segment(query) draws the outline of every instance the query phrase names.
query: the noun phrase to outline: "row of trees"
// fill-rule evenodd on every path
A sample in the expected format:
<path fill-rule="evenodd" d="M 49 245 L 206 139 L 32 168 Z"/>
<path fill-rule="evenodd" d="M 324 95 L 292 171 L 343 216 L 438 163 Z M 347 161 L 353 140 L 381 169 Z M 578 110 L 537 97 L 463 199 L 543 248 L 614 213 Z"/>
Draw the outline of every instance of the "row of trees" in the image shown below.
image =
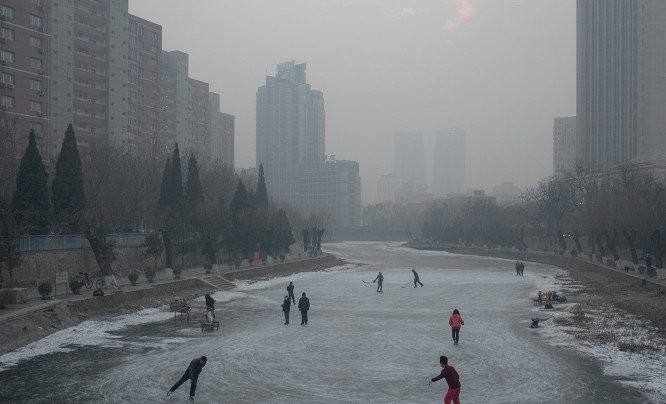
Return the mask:
<path fill-rule="evenodd" d="M 620 259 L 622 249 L 636 265 L 644 254 L 653 254 L 656 267 L 663 267 L 662 259 L 665 242 L 663 235 L 666 224 L 666 183 L 664 178 L 656 176 L 642 167 L 633 165 L 626 166 L 611 175 L 588 175 L 583 166 L 579 164 L 562 178 L 551 178 L 543 180 L 535 187 L 527 189 L 520 204 L 498 205 L 494 198 L 486 197 L 457 198 L 437 201 L 418 211 L 418 226 L 424 239 L 447 243 L 459 243 L 494 246 L 511 246 L 522 249 L 529 247 L 574 254 L 592 254 Z M 401 226 L 406 232 L 414 228 L 414 213 L 405 205 L 384 203 L 368 207 L 365 211 L 367 223 L 387 231 Z"/>
<path fill-rule="evenodd" d="M 177 144 L 161 171 L 156 161 L 139 158 L 118 146 L 103 144 L 90 147 L 84 158 L 80 158 L 73 128 L 69 125 L 56 163 L 52 182 L 43 163 L 32 131 L 16 177 L 16 189 L 11 196 L 0 198 L 0 267 L 7 266 L 11 275 L 19 256 L 17 235 L 61 234 L 82 233 L 87 237 L 103 274 L 110 275 L 114 249 L 103 236 L 108 233 L 142 230 L 157 231 L 164 246 L 167 266 L 174 267 L 174 257 L 180 257 L 180 266 L 185 265 L 185 256 L 189 254 L 196 263 L 215 264 L 223 255 L 234 261 L 251 257 L 258 251 L 263 259 L 268 253 L 276 257 L 286 252 L 294 240 L 290 222 L 301 220 L 294 212 L 276 207 L 269 201 L 262 166 L 257 180 L 240 178 L 228 165 L 216 162 L 201 170 L 194 155 L 188 156 L 186 172 L 182 168 L 179 148 Z M 256 188 L 248 192 L 245 184 L 256 182 Z"/>

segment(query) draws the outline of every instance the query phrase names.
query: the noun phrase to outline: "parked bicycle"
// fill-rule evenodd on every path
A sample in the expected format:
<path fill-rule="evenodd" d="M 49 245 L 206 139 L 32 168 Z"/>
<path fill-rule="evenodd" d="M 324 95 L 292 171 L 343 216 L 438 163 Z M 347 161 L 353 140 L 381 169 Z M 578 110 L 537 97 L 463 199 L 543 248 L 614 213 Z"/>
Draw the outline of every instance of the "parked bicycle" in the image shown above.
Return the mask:
<path fill-rule="evenodd" d="M 84 285 L 87 289 L 91 289 L 93 285 L 93 281 L 91 278 L 90 273 L 84 272 L 78 272 L 83 276 L 79 276 L 76 278 L 80 278 L 80 282 L 83 287 Z M 104 279 L 98 279 L 95 283 L 96 288 L 99 289 L 103 289 L 104 285 L 105 284 Z"/>

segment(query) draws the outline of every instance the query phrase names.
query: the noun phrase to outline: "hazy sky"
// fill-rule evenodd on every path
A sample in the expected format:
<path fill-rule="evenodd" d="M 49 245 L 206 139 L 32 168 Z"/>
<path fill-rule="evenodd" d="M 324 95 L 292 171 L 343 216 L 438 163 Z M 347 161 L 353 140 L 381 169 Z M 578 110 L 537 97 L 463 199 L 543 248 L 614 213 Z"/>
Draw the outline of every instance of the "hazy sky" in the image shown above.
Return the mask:
<path fill-rule="evenodd" d="M 188 52 L 190 77 L 210 83 L 210 90 L 221 94 L 221 111 L 235 115 L 235 159 L 237 168 L 255 166 L 255 96 L 266 75 L 276 75 L 276 64 L 290 60 L 307 63 L 307 82 L 324 93 L 326 117 L 326 154 L 335 154 L 337 159 L 359 161 L 364 204 L 375 202 L 377 178 L 393 171 L 393 137 L 395 132 L 420 130 L 425 138 L 427 175 L 431 182 L 435 133 L 438 128 L 459 127 L 466 131 L 466 188 L 492 191 L 492 187 L 508 181 L 522 187 L 535 185 L 540 179 L 552 175 L 553 117 L 575 115 L 575 0 L 191 0 L 129 0 L 130 13 L 163 25 L 163 49 Z"/>

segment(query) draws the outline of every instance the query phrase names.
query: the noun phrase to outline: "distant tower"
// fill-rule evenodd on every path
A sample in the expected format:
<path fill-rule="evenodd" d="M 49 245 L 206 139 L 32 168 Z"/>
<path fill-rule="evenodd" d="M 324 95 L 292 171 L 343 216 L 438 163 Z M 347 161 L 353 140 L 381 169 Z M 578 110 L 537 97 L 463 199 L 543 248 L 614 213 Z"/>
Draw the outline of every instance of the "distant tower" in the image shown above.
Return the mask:
<path fill-rule="evenodd" d="M 312 90 L 310 84 L 306 84 L 306 63 L 297 64 L 292 61 L 277 65 L 277 76 L 266 76 L 266 84 L 258 89 L 256 97 L 256 165 L 263 164 L 269 194 L 274 198 L 281 201 L 289 199 L 294 192 L 286 186 L 290 179 L 285 177 L 292 166 L 302 163 L 321 162 L 325 160 L 325 128 L 324 97 L 321 91 Z"/>
<path fill-rule="evenodd" d="M 601 173 L 611 171 L 622 163 L 664 160 L 666 155 L 666 30 L 666 0 L 577 0 L 577 113 L 578 155 L 589 173 Z"/>
<path fill-rule="evenodd" d="M 553 176 L 557 178 L 562 178 L 566 172 L 574 168 L 576 156 L 576 117 L 554 117 L 553 138 Z"/>
<path fill-rule="evenodd" d="M 419 131 L 411 133 L 395 133 L 394 169 L 397 176 L 402 179 L 417 183 L 425 183 L 425 162 L 423 134 Z"/>
<path fill-rule="evenodd" d="M 460 194 L 465 192 L 465 132 L 459 128 L 449 128 L 437 131 L 434 153 L 433 168 L 433 192 L 435 196 L 445 197 L 451 194 Z"/>

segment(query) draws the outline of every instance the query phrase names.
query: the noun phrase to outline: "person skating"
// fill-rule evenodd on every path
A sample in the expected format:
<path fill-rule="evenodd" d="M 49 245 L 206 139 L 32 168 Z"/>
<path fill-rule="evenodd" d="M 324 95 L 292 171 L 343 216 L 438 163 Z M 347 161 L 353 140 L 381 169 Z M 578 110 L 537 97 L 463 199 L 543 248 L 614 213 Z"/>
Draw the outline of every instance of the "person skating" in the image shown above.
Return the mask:
<path fill-rule="evenodd" d="M 287 287 L 288 294 L 291 299 L 292 299 L 294 305 L 295 304 L 296 304 L 295 300 L 294 291 L 294 287 L 293 282 L 290 282 L 290 283 Z"/>
<path fill-rule="evenodd" d="M 420 282 L 419 277 L 417 273 L 413 268 L 412 270 L 414 277 L 414 288 L 418 287 L 417 286 L 417 283 L 421 285 L 422 288 L 423 286 L 424 285 Z"/>
<path fill-rule="evenodd" d="M 449 324 L 452 328 L 452 337 L 454 341 L 454 345 L 458 345 L 459 337 L 459 332 L 462 324 L 464 326 L 464 322 L 459 313 L 458 309 L 454 309 L 453 313 L 450 317 Z"/>
<path fill-rule="evenodd" d="M 523 262 L 521 260 L 520 264 L 519 273 L 520 271 L 520 276 L 523 276 L 525 266 Z"/>
<path fill-rule="evenodd" d="M 460 404 L 459 395 L 461 386 L 458 374 L 454 367 L 448 365 L 448 358 L 445 356 L 440 356 L 440 365 L 442 369 L 441 373 L 428 381 L 428 385 L 445 377 L 449 388 L 444 399 L 444 404 L 449 404 L 453 401 L 454 404 Z"/>
<path fill-rule="evenodd" d="M 285 323 L 283 324 L 288 325 L 289 323 L 289 316 L 291 301 L 290 297 L 287 295 L 284 300 L 281 306 L 282 308 L 283 313 L 284 311 Z"/>
<path fill-rule="evenodd" d="M 306 325 L 308 322 L 307 313 L 309 309 L 310 305 L 309 299 L 306 297 L 306 293 L 304 292 L 303 291 L 302 296 L 299 300 L 298 307 L 302 318 L 301 325 Z"/>
<path fill-rule="evenodd" d="M 517 260 L 515 264 L 516 276 L 519 276 L 520 274 L 520 262 L 518 261 Z"/>
<path fill-rule="evenodd" d="M 196 387 L 198 378 L 203 368 L 206 364 L 207 360 L 207 356 L 201 356 L 200 358 L 196 358 L 192 360 L 183 375 L 178 382 L 175 383 L 167 393 L 167 397 L 182 385 L 187 379 L 191 380 L 190 395 L 190 400 L 194 400 Z"/>
<path fill-rule="evenodd" d="M 383 276 L 381 272 L 379 272 L 379 274 L 377 276 L 373 281 L 373 283 L 377 282 L 378 283 L 377 290 L 378 293 L 383 293 L 383 288 L 382 286 L 384 277 Z"/>

